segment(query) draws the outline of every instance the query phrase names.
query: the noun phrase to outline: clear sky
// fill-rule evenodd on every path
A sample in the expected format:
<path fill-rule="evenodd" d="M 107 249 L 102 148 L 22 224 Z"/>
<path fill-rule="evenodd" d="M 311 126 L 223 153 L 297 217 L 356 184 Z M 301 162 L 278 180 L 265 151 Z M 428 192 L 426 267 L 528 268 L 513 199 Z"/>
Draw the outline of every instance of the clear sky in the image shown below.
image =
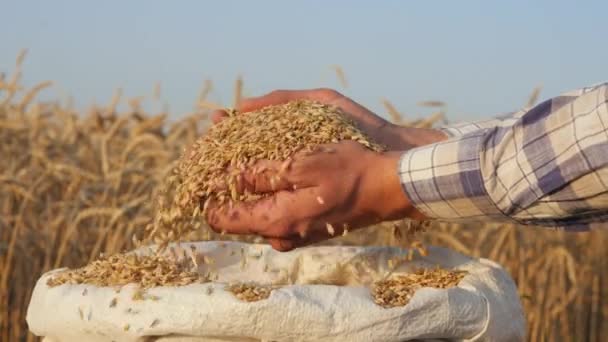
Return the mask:
<path fill-rule="evenodd" d="M 44 96 L 71 93 L 79 106 L 108 102 L 115 87 L 122 87 L 128 96 L 149 95 L 158 80 L 162 85 L 162 100 L 169 104 L 175 118 L 191 110 L 203 80 L 208 78 L 216 82 L 212 100 L 229 105 L 235 76 L 244 75 L 246 94 L 255 95 L 278 88 L 340 87 L 329 65 L 339 64 L 346 72 L 350 86 L 344 92 L 370 108 L 382 112 L 379 98 L 386 97 L 412 118 L 429 112 L 415 105 L 420 100 L 439 99 L 449 103 L 449 116 L 456 120 L 479 118 L 519 108 L 536 85 L 544 85 L 542 97 L 551 96 L 570 89 L 608 80 L 608 1 L 481 1 L 363 1 L 351 0 L 263 1 L 155 1 L 115 0 L 93 1 L 39 1 L 19 0 L 2 3 L 0 26 L 0 71 L 11 70 L 16 55 L 21 48 L 30 49 L 24 71 L 26 84 L 48 79 L 56 81 L 59 87 Z"/>

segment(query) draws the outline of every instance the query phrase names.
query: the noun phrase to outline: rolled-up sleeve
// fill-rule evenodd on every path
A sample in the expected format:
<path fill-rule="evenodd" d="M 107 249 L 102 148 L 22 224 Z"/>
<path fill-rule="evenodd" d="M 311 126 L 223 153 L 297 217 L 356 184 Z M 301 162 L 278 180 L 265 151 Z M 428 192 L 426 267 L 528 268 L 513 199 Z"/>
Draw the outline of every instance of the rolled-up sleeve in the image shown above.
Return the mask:
<path fill-rule="evenodd" d="M 415 206 L 429 218 L 453 221 L 511 221 L 528 225 L 540 225 L 573 230 L 586 230 L 608 220 L 608 84 L 604 84 L 569 92 L 501 118 L 474 123 L 466 123 L 444 128 L 450 139 L 404 152 L 399 164 L 399 171 L 404 191 Z"/>

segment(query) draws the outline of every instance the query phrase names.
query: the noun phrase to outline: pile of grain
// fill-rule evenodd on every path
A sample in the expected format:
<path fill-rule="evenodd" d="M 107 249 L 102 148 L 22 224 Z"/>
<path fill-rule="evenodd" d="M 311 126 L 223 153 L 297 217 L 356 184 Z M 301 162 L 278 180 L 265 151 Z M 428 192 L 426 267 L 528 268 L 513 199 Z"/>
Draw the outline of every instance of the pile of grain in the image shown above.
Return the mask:
<path fill-rule="evenodd" d="M 161 249 L 170 242 L 180 240 L 188 233 L 198 229 L 210 202 L 214 201 L 223 204 L 233 201 L 248 201 L 258 199 L 259 195 L 237 192 L 236 185 L 237 178 L 244 169 L 252 166 L 259 160 L 285 161 L 286 168 L 289 162 L 289 158 L 299 151 L 312 151 L 316 146 L 347 140 L 353 140 L 375 151 L 382 151 L 383 147 L 373 142 L 350 121 L 337 107 L 306 100 L 299 100 L 280 105 L 270 106 L 238 116 L 234 111 L 229 111 L 231 115 L 220 123 L 214 126 L 191 147 L 189 151 L 180 159 L 173 175 L 169 177 L 165 185 L 165 190 L 159 198 L 158 212 L 155 222 L 148 227 L 146 240 L 160 245 Z"/>
<path fill-rule="evenodd" d="M 64 284 L 89 284 L 99 286 L 120 286 L 132 283 L 137 284 L 140 288 L 145 289 L 160 286 L 182 286 L 205 280 L 198 273 L 194 271 L 192 263 L 187 259 L 179 261 L 174 258 L 162 256 L 155 254 L 142 256 L 120 253 L 106 257 L 102 257 L 81 268 L 64 271 L 48 279 L 47 284 L 52 287 Z"/>
<path fill-rule="evenodd" d="M 458 285 L 461 279 L 466 275 L 466 271 L 450 270 L 442 269 L 438 267 L 434 269 L 418 269 L 412 273 L 395 275 L 387 279 L 375 282 L 372 287 L 372 295 L 376 304 L 387 308 L 406 305 L 418 289 L 426 287 L 445 289 Z"/>
<path fill-rule="evenodd" d="M 237 283 L 235 284 L 230 284 L 227 288 L 227 290 L 234 294 L 237 298 L 243 301 L 252 302 L 267 299 L 274 288 L 275 287 L 262 285 L 251 283 Z"/>

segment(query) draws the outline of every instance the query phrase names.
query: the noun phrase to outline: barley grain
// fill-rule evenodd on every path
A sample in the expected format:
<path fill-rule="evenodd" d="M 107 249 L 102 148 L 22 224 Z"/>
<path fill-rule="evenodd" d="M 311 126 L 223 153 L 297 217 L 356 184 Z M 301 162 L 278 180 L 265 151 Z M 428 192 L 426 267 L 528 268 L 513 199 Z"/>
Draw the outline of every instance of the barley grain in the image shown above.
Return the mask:
<path fill-rule="evenodd" d="M 280 105 L 267 107 L 240 116 L 233 110 L 228 111 L 229 117 L 211 128 L 207 134 L 197 140 L 178 162 L 171 177 L 169 177 L 158 201 L 158 213 L 154 223 L 148 227 L 146 241 L 154 241 L 159 244 L 162 250 L 169 242 L 182 240 L 185 236 L 193 231 L 194 222 L 203 220 L 210 203 L 215 202 L 232 206 L 235 201 L 248 201 L 260 199 L 260 195 L 237 192 L 237 180 L 242 169 L 247 165 L 253 165 L 256 161 L 264 159 L 283 161 L 277 175 L 272 175 L 269 180 L 272 189 L 277 189 L 281 179 L 279 175 L 288 171 L 291 164 L 291 157 L 298 152 L 318 150 L 327 153 L 333 153 L 333 149 L 319 146 L 344 140 L 354 140 L 373 150 L 382 151 L 383 147 L 371 141 L 336 107 L 311 101 L 299 100 Z M 319 196 L 316 200 L 322 205 L 325 201 Z M 253 171 L 259 173 L 261 169 L 257 168 Z M 201 203 L 203 218 L 200 214 Z"/>
<path fill-rule="evenodd" d="M 447 270 L 439 268 L 433 269 L 420 269 L 408 274 L 398 275 L 374 283 L 371 290 L 373 298 L 375 303 L 386 308 L 406 305 L 418 289 L 425 287 L 430 287 L 442 289 L 446 289 L 457 285 L 466 275 L 466 271 L 451 270 Z M 390 265 L 392 260 L 388 260 Z"/>

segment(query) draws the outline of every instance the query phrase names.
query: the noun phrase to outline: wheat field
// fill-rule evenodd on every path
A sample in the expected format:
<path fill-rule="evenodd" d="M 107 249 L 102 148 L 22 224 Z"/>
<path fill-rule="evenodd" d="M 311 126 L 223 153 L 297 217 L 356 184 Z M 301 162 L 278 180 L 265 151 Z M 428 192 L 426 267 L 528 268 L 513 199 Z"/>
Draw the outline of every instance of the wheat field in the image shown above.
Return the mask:
<path fill-rule="evenodd" d="M 132 248 L 131 237 L 154 218 L 153 196 L 184 148 L 194 142 L 208 126 L 207 111 L 211 105 L 206 99 L 212 85 L 207 81 L 198 100 L 200 109 L 174 122 L 168 122 L 169 112 L 146 113 L 142 109 L 141 98 L 123 99 L 118 91 L 109 105 L 92 107 L 88 112 L 79 112 L 67 101 L 40 102 L 35 97 L 52 82 L 43 82 L 27 90 L 20 85 L 23 54 L 18 57 L 15 70 L 0 76 L 0 238 L 0 341 L 36 341 L 35 337 L 28 333 L 25 314 L 33 286 L 41 273 L 60 266 L 81 266 L 102 253 L 112 253 Z M 529 341 L 607 341 L 608 334 L 608 230 L 581 234 L 568 233 L 539 228 L 492 224 L 463 226 L 435 222 L 423 238 L 426 243 L 448 247 L 465 254 L 492 259 L 507 268 L 517 283 L 526 313 Z M 386 224 L 356 232 L 328 242 L 332 244 L 393 245 L 397 243 Z M 431 127 L 446 117 L 444 104 L 434 101 L 420 104 L 437 107 L 438 111 L 425 119 L 407 121 L 388 100 L 383 100 L 388 115 L 398 124 Z M 235 101 L 242 96 L 243 78 L 238 78 L 235 87 Z M 343 70 L 335 66 L 340 81 L 346 86 Z M 161 90 L 157 86 L 149 98 L 158 99 Z M 529 102 L 537 101 L 538 90 L 534 90 Z M 224 239 L 237 239 L 230 236 L 213 236 Z"/>

